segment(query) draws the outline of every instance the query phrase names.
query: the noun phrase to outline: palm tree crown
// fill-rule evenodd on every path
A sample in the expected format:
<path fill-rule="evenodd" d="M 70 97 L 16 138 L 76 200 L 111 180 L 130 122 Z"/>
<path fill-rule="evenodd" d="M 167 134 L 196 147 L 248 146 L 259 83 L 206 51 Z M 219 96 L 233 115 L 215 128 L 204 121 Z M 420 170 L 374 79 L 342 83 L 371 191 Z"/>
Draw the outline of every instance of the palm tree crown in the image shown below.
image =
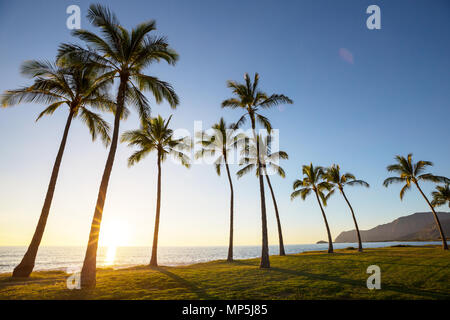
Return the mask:
<path fill-rule="evenodd" d="M 283 168 L 279 164 L 279 160 L 281 159 L 288 160 L 288 154 L 284 151 L 272 152 L 271 145 L 271 141 L 272 137 L 269 135 L 264 138 L 259 134 L 260 157 L 261 165 L 263 173 L 269 168 L 279 175 L 280 177 L 285 178 L 285 172 Z M 257 147 L 253 138 L 249 138 L 250 142 L 245 144 L 241 150 L 241 154 L 240 165 L 247 165 L 241 169 L 236 173 L 239 178 L 256 168 L 255 172 L 258 177 L 259 171 L 257 165 Z"/>
<path fill-rule="evenodd" d="M 222 116 L 218 122 L 211 127 L 215 131 L 211 134 L 204 132 L 198 132 L 197 135 L 200 139 L 198 143 L 201 145 L 201 149 L 195 153 L 195 158 L 206 157 L 215 157 L 214 164 L 217 174 L 221 175 L 221 165 L 225 163 L 230 163 L 229 158 L 231 151 L 237 147 L 245 139 L 245 135 L 236 131 L 237 127 L 235 124 L 227 124 Z"/>
<path fill-rule="evenodd" d="M 433 166 L 433 163 L 429 161 L 425 161 L 421 160 L 415 163 L 412 162 L 412 154 L 410 153 L 406 158 L 402 156 L 398 155 L 395 158 L 398 163 L 387 166 L 387 171 L 396 173 L 400 175 L 396 177 L 390 177 L 384 180 L 383 185 L 386 187 L 393 183 L 406 183 L 403 187 L 400 192 L 400 199 L 402 200 L 406 191 L 410 189 L 412 183 L 416 184 L 420 181 L 428 181 L 437 183 L 440 182 L 448 182 L 450 181 L 447 177 L 436 176 L 430 173 L 424 173 L 427 166 Z"/>
<path fill-rule="evenodd" d="M 145 75 L 142 71 L 152 63 L 163 60 L 170 64 L 174 65 L 178 58 L 177 52 L 170 48 L 165 37 L 155 37 L 148 34 L 156 29 L 156 22 L 152 20 L 140 24 L 130 31 L 122 27 L 114 14 L 108 9 L 100 5 L 91 5 L 87 17 L 93 25 L 100 28 L 102 36 L 86 30 L 74 30 L 73 35 L 86 42 L 89 47 L 87 49 L 75 44 L 61 44 L 58 53 L 59 60 L 75 65 L 86 64 L 92 65 L 103 72 L 103 78 L 113 79 L 118 78 L 126 85 L 124 97 L 125 101 L 137 107 L 138 112 L 143 119 L 148 118 L 150 110 L 149 100 L 142 94 L 143 89 L 151 91 L 157 103 L 161 103 L 165 99 L 173 109 L 178 105 L 179 100 L 171 85 L 153 76 Z"/>
<path fill-rule="evenodd" d="M 235 109 L 240 108 L 245 109 L 246 113 L 240 118 L 236 124 L 240 126 L 245 123 L 245 122 L 248 115 L 252 123 L 253 128 L 256 120 L 270 133 L 272 128 L 269 119 L 257 112 L 261 109 L 268 109 L 280 104 L 291 104 L 294 102 L 289 98 L 282 94 L 275 94 L 269 95 L 259 90 L 258 86 L 259 82 L 259 77 L 258 73 L 255 73 L 253 84 L 249 76 L 246 72 L 244 76 L 245 85 L 234 81 L 228 81 L 227 85 L 236 97 L 228 99 L 222 102 L 222 107 Z"/>
<path fill-rule="evenodd" d="M 358 243 L 358 247 L 359 253 L 363 251 L 362 241 L 358 225 L 354 211 L 344 191 L 344 186 L 349 185 L 347 186 L 361 185 L 359 186 L 369 187 L 368 183 L 362 180 L 357 180 L 354 175 L 350 173 L 346 173 L 341 175 L 339 165 L 335 164 L 325 170 L 324 179 L 328 182 L 335 187 L 330 191 L 326 197 L 327 199 L 333 194 L 335 189 L 338 188 L 341 194 L 348 205 L 350 209 L 355 226 L 356 230 L 357 237 Z"/>
<path fill-rule="evenodd" d="M 302 179 L 298 179 L 294 181 L 293 186 L 294 190 L 291 195 L 291 200 L 293 200 L 299 196 L 300 196 L 302 200 L 305 200 L 308 195 L 313 191 L 317 193 L 320 198 L 326 207 L 327 201 L 327 196 L 322 192 L 326 191 L 330 191 L 332 189 L 332 185 L 327 182 L 322 180 L 324 176 L 325 172 L 323 167 L 319 166 L 314 167 L 312 163 L 309 165 L 304 165 L 302 168 L 302 173 L 306 176 Z"/>
<path fill-rule="evenodd" d="M 433 199 L 431 203 L 435 207 L 441 206 L 447 204 L 450 208 L 450 189 L 449 184 L 444 185 L 446 186 L 438 186 L 436 187 L 436 191 L 433 191 L 432 194 Z"/>
<path fill-rule="evenodd" d="M 189 150 L 191 147 L 190 141 L 186 138 L 174 138 L 172 129 L 168 128 L 171 119 L 171 115 L 166 121 L 160 116 L 153 118 L 148 118 L 147 121 L 142 121 L 140 129 L 124 132 L 121 138 L 121 142 L 127 142 L 131 146 L 137 146 L 139 149 L 130 156 L 128 162 L 129 166 L 131 166 L 138 162 L 149 153 L 156 150 L 160 158 L 161 162 L 165 161 L 169 155 L 179 160 L 181 164 L 188 168 L 190 167 L 190 160 L 188 155 L 184 151 Z"/>
<path fill-rule="evenodd" d="M 354 175 L 350 173 L 346 173 L 342 174 L 340 172 L 340 165 L 333 164 L 332 166 L 326 169 L 323 176 L 326 181 L 335 186 L 342 192 L 345 186 L 354 186 L 358 185 L 360 186 L 369 187 L 369 185 L 366 181 L 356 179 Z M 334 190 L 330 191 L 334 193 Z"/>
<path fill-rule="evenodd" d="M 315 168 L 312 163 L 309 165 L 304 165 L 302 169 L 303 174 L 305 177 L 301 180 L 299 179 L 294 182 L 293 187 L 294 190 L 291 195 L 291 201 L 299 196 L 304 200 L 313 191 L 315 195 L 321 211 L 324 221 L 327 233 L 328 239 L 328 253 L 333 253 L 334 249 L 333 248 L 332 239 L 330 230 L 324 209 L 323 210 L 322 204 L 326 206 L 328 197 L 322 192 L 326 190 L 330 191 L 333 186 L 329 183 L 327 181 L 323 181 L 324 174 L 324 169 L 319 166 Z"/>
<path fill-rule="evenodd" d="M 420 160 L 414 164 L 412 160 L 412 154 L 410 153 L 406 158 L 402 156 L 398 155 L 395 158 L 397 162 L 396 164 L 390 165 L 386 168 L 390 172 L 395 172 L 400 175 L 397 177 L 389 177 L 382 183 L 386 187 L 393 183 L 405 183 L 400 192 L 400 199 L 402 200 L 406 191 L 410 189 L 412 183 L 415 185 L 429 206 L 431 210 L 441 237 L 443 249 L 448 251 L 448 247 L 443 229 L 433 205 L 422 190 L 419 184 L 419 181 L 428 181 L 437 183 L 439 182 L 450 183 L 450 179 L 442 176 L 436 176 L 430 173 L 424 173 L 427 166 L 433 166 L 432 162 Z"/>
<path fill-rule="evenodd" d="M 23 103 L 30 103 L 30 102 L 47 104 L 47 106 L 39 115 L 36 120 L 37 121 L 45 115 L 51 115 L 61 106 L 66 105 L 73 117 L 79 117 L 87 126 L 90 132 L 94 141 L 99 134 L 105 144 L 109 144 L 110 140 L 109 134 L 110 128 L 107 122 L 103 120 L 99 114 L 89 110 L 89 107 L 102 111 L 115 111 L 115 105 L 111 100 L 108 93 L 112 81 L 99 77 L 96 71 L 89 67 L 81 68 L 75 68 L 60 66 L 48 61 L 42 61 L 32 60 L 26 62 L 22 65 L 21 72 L 24 75 L 35 79 L 33 85 L 14 90 L 8 90 L 2 95 L 1 102 L 2 107 L 7 107 Z"/>

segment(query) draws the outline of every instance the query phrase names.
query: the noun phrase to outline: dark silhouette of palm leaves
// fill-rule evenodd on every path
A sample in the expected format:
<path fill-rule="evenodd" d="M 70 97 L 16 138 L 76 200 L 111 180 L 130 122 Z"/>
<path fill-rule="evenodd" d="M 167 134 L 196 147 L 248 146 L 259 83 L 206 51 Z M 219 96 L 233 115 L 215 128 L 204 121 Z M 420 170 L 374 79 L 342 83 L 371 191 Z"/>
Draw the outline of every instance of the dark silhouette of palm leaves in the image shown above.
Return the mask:
<path fill-rule="evenodd" d="M 305 177 L 302 179 L 298 179 L 294 181 L 293 186 L 294 191 L 291 194 L 291 201 L 300 196 L 302 200 L 304 200 L 313 192 L 317 192 L 317 194 L 320 198 L 325 206 L 327 205 L 327 195 L 324 194 L 324 190 L 330 192 L 333 188 L 332 184 L 322 180 L 324 176 L 325 172 L 323 167 L 319 166 L 314 167 L 312 163 L 309 165 L 303 165 L 302 172 Z"/>
<path fill-rule="evenodd" d="M 161 162 L 164 162 L 168 156 L 172 156 L 175 159 L 179 160 L 182 165 L 188 168 L 190 167 L 190 159 L 186 152 L 191 149 L 191 143 L 189 138 L 174 138 L 173 134 L 173 130 L 168 127 L 171 119 L 171 115 L 166 121 L 160 116 L 153 118 L 149 118 L 145 121 L 142 122 L 140 129 L 137 130 L 127 131 L 121 136 L 121 142 L 126 142 L 130 146 L 138 147 L 138 150 L 131 155 L 128 160 L 128 165 L 131 166 L 140 161 L 148 154 L 153 151 L 158 152 Z"/>
<path fill-rule="evenodd" d="M 252 123 L 253 128 L 256 121 L 264 127 L 270 133 L 272 128 L 269 119 L 259 113 L 259 109 L 267 109 L 282 104 L 293 104 L 292 100 L 286 96 L 281 94 L 275 94 L 269 95 L 259 90 L 258 86 L 259 84 L 259 74 L 255 73 L 253 84 L 247 72 L 245 73 L 244 78 L 245 83 L 243 84 L 233 81 L 228 81 L 227 85 L 236 97 L 228 99 L 222 102 L 222 107 L 235 109 L 240 108 L 244 109 L 246 113 L 240 117 L 236 124 L 240 127 L 246 122 L 246 118 L 249 117 Z"/>
<path fill-rule="evenodd" d="M 110 139 L 109 134 L 110 128 L 107 122 L 103 120 L 99 113 L 92 112 L 90 108 L 101 111 L 109 111 L 114 112 L 116 107 L 108 95 L 108 91 L 111 86 L 111 81 L 100 77 L 98 73 L 93 69 L 88 67 L 82 68 L 74 68 L 63 66 L 58 66 L 54 63 L 47 61 L 30 60 L 23 63 L 21 69 L 22 75 L 35 79 L 32 85 L 13 90 L 8 90 L 1 96 L 1 103 L 2 107 L 7 107 L 16 105 L 22 103 L 40 103 L 48 105 L 38 116 L 36 120 L 37 121 L 46 115 L 51 115 L 63 105 L 67 106 L 74 118 L 79 117 L 87 126 L 94 141 L 98 135 L 106 145 L 110 143 Z"/>
<path fill-rule="evenodd" d="M 265 138 L 260 135 L 258 137 L 259 141 L 261 166 L 263 171 L 262 175 L 268 169 L 279 175 L 280 177 L 285 178 L 285 172 L 283 168 L 278 164 L 280 159 L 288 160 L 288 155 L 285 151 L 281 151 L 272 152 L 271 143 L 272 136 L 266 136 Z M 241 150 L 241 155 L 240 164 L 245 166 L 236 173 L 239 178 L 254 170 L 257 177 L 259 174 L 259 170 L 257 166 L 257 147 L 255 141 L 251 138 L 246 139 L 249 143 L 243 144 L 243 148 Z"/>
<path fill-rule="evenodd" d="M 449 184 L 445 184 L 445 186 L 436 186 L 436 190 L 432 192 L 433 201 L 431 202 L 433 206 L 434 207 L 442 206 L 448 204 L 449 208 L 450 206 L 450 189 Z"/>
<path fill-rule="evenodd" d="M 58 51 L 59 61 L 73 65 L 88 64 L 103 72 L 103 78 L 110 79 L 120 78 L 126 82 L 125 97 L 126 103 L 135 106 L 142 119 L 148 118 L 150 111 L 150 105 L 148 100 L 141 92 L 146 90 L 151 92 L 156 102 L 160 103 L 165 99 L 173 109 L 178 105 L 179 99 L 171 85 L 155 77 L 144 74 L 143 70 L 154 62 L 165 61 L 173 66 L 177 62 L 178 54 L 170 48 L 165 37 L 150 36 L 151 32 L 156 30 L 156 22 L 152 20 L 139 24 L 130 31 L 121 26 L 117 18 L 109 9 L 99 5 L 91 5 L 87 17 L 92 24 L 100 29 L 101 36 L 87 30 L 74 30 L 73 35 L 84 41 L 87 45 L 86 49 L 76 44 L 61 44 Z"/>
<path fill-rule="evenodd" d="M 215 158 L 214 163 L 215 168 L 218 175 L 221 175 L 221 166 L 226 163 L 230 163 L 229 158 L 232 150 L 237 148 L 238 145 L 242 143 L 246 136 L 242 133 L 237 132 L 238 127 L 234 124 L 230 124 L 228 125 L 222 117 L 217 124 L 215 124 L 210 128 L 214 131 L 211 135 L 206 132 L 198 132 L 196 134 L 199 139 L 199 144 L 202 148 L 195 153 L 195 158 L 198 159 L 202 157 L 211 157 Z"/>
<path fill-rule="evenodd" d="M 390 172 L 396 172 L 399 176 L 394 177 L 390 177 L 384 180 L 383 185 L 387 188 L 390 184 L 397 183 L 404 183 L 404 185 L 400 192 L 400 199 L 402 200 L 406 191 L 410 190 L 411 184 L 416 184 L 420 181 L 427 181 L 436 183 L 443 182 L 450 182 L 448 178 L 440 176 L 436 176 L 430 173 L 424 173 L 427 166 L 433 166 L 433 163 L 429 161 L 425 161 L 421 160 L 416 163 L 412 163 L 412 154 L 410 153 L 406 158 L 402 156 L 398 155 L 395 158 L 397 163 L 388 166 L 387 169 Z"/>

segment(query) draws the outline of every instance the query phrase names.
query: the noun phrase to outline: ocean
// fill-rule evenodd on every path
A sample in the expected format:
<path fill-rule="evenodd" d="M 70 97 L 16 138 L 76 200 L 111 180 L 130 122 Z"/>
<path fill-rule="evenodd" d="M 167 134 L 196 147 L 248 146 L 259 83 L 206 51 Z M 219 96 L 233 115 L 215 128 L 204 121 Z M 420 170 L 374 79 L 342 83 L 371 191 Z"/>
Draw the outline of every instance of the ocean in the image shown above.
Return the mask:
<path fill-rule="evenodd" d="M 185 265 L 222 259 L 226 259 L 228 247 L 224 246 L 211 246 L 209 247 L 160 247 L 158 250 L 158 264 L 169 266 Z M 35 270 L 61 270 L 69 272 L 76 272 L 81 268 L 85 251 L 85 247 L 49 247 L 40 247 L 36 261 Z M 148 264 L 150 259 L 151 251 L 151 247 L 121 247 L 113 248 L 99 247 L 97 265 L 101 267 L 123 268 L 138 265 Z M 12 272 L 13 268 L 18 264 L 26 251 L 26 247 L 14 247 L 0 246 L 0 273 L 7 273 Z M 234 246 L 234 259 L 245 259 L 260 257 L 261 246 Z M 285 250 L 287 254 L 301 253 L 306 251 L 327 250 L 329 244 L 300 244 L 296 245 L 285 245 Z M 440 246 L 441 242 L 371 242 L 362 244 L 366 248 L 386 247 L 396 245 L 426 245 L 431 244 Z M 350 247 L 357 247 L 357 243 L 335 243 L 333 248 L 338 249 Z M 269 248 L 270 255 L 274 255 L 278 254 L 278 245 L 272 245 Z"/>

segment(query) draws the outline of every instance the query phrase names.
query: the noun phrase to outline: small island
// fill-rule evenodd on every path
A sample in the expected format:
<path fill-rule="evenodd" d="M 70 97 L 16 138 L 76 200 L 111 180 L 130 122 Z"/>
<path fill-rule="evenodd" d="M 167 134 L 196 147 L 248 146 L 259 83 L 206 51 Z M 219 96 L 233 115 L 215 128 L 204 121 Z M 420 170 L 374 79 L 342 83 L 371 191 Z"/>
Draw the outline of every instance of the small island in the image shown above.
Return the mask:
<path fill-rule="evenodd" d="M 328 242 L 323 240 L 319 240 L 321 241 L 316 242 L 316 244 L 327 244 Z"/>

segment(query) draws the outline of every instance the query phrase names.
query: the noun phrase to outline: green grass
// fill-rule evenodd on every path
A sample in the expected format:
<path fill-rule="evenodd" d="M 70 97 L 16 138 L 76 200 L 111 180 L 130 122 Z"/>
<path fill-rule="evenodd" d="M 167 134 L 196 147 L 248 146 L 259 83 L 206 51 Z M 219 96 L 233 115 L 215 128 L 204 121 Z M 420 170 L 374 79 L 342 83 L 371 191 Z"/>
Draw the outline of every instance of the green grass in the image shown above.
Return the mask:
<path fill-rule="evenodd" d="M 12 279 L 9 274 L 0 274 L 0 299 L 450 299 L 450 254 L 435 246 L 425 247 L 398 247 L 367 249 L 362 253 L 350 249 L 338 250 L 333 255 L 322 252 L 313 252 L 291 255 L 285 257 L 271 256 L 271 269 L 265 270 L 259 269 L 259 259 L 240 260 L 233 263 L 217 261 L 180 267 L 162 267 L 155 269 L 140 267 L 119 270 L 99 269 L 97 275 L 97 286 L 95 290 L 68 290 L 66 286 L 67 273 L 56 271 L 36 272 L 28 279 Z M 381 268 L 381 290 L 367 290 L 366 281 L 369 276 L 366 272 L 367 266 L 376 264 Z"/>

